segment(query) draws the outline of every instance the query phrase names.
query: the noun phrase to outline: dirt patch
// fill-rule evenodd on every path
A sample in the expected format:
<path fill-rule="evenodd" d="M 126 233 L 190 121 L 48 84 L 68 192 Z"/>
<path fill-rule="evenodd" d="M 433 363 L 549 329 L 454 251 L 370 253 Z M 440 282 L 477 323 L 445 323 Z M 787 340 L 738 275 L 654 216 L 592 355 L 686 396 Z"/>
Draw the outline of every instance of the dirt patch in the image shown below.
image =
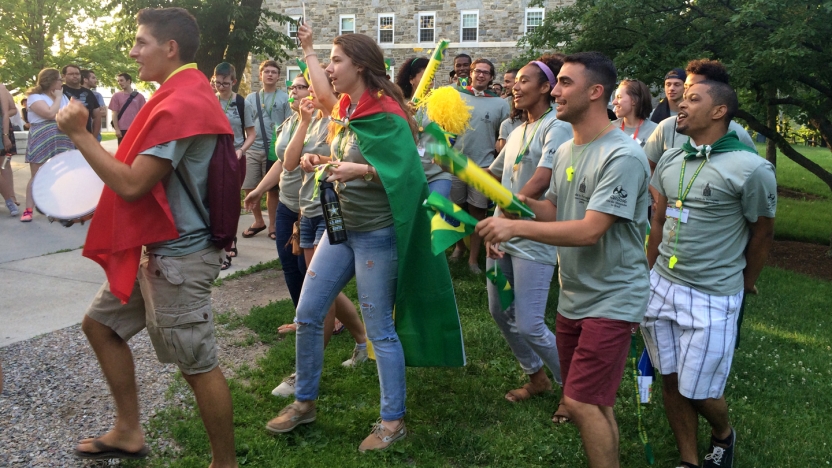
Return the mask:
<path fill-rule="evenodd" d="M 792 199 L 813 201 L 826 199 L 824 197 L 820 196 L 782 187 L 777 187 L 778 196 Z"/>
<path fill-rule="evenodd" d="M 805 274 L 828 281 L 832 281 L 832 257 L 828 257 L 829 246 L 791 241 L 776 241 L 773 246 L 768 259 L 767 265 L 786 269 Z"/>

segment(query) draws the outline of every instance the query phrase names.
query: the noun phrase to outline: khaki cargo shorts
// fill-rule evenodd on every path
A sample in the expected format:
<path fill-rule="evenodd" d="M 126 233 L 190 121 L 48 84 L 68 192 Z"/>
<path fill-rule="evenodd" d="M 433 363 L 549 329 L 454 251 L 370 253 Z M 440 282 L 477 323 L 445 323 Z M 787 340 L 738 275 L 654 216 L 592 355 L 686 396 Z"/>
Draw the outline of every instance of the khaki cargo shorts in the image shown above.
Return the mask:
<path fill-rule="evenodd" d="M 212 371 L 218 364 L 211 301 L 211 285 L 219 274 L 221 262 L 221 251 L 213 247 L 184 256 L 174 257 L 143 253 L 135 285 L 127 304 L 123 304 L 110 292 L 109 283 L 104 283 L 88 309 L 87 316 L 110 328 L 126 341 L 146 327 L 159 360 L 164 363 L 175 363 L 184 374 L 192 375 Z"/>

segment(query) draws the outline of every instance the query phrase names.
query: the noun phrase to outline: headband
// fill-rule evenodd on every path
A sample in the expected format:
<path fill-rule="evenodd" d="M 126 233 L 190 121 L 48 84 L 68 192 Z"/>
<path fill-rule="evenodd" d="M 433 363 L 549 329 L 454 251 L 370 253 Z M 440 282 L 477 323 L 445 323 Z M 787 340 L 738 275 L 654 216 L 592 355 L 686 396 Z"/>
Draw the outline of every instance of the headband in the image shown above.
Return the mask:
<path fill-rule="evenodd" d="M 555 76 L 550 68 L 544 63 L 540 61 L 532 61 L 531 63 L 536 64 L 544 73 L 548 79 L 550 85 L 553 89 L 556 84 L 556 80 Z"/>

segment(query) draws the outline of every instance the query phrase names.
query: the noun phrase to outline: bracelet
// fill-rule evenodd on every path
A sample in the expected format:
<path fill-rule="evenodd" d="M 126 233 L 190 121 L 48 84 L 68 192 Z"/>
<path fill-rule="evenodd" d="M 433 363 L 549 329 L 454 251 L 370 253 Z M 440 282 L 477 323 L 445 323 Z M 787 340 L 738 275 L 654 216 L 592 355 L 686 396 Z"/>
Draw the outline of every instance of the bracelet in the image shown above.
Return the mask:
<path fill-rule="evenodd" d="M 316 52 L 312 52 L 313 53 L 306 54 L 304 57 L 304 61 L 307 57 L 311 56 L 315 56 L 317 58 Z"/>

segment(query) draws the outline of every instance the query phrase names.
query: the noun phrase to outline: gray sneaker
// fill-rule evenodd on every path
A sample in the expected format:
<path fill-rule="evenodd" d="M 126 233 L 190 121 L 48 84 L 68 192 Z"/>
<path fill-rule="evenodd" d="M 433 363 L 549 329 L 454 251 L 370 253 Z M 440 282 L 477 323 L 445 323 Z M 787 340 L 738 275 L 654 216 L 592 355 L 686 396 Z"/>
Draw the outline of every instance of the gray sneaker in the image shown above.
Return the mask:
<path fill-rule="evenodd" d="M 19 210 L 17 206 L 12 199 L 8 199 L 5 203 L 10 212 L 10 217 L 14 217 L 19 215 Z"/>
<path fill-rule="evenodd" d="M 296 377 L 296 373 L 294 373 L 282 381 L 280 385 L 273 389 L 272 394 L 279 397 L 289 397 L 294 395 L 295 391 Z"/>
<path fill-rule="evenodd" d="M 342 366 L 350 368 L 355 366 L 368 360 L 368 352 L 366 346 L 361 350 L 356 344 L 351 358 L 343 362 Z"/>

